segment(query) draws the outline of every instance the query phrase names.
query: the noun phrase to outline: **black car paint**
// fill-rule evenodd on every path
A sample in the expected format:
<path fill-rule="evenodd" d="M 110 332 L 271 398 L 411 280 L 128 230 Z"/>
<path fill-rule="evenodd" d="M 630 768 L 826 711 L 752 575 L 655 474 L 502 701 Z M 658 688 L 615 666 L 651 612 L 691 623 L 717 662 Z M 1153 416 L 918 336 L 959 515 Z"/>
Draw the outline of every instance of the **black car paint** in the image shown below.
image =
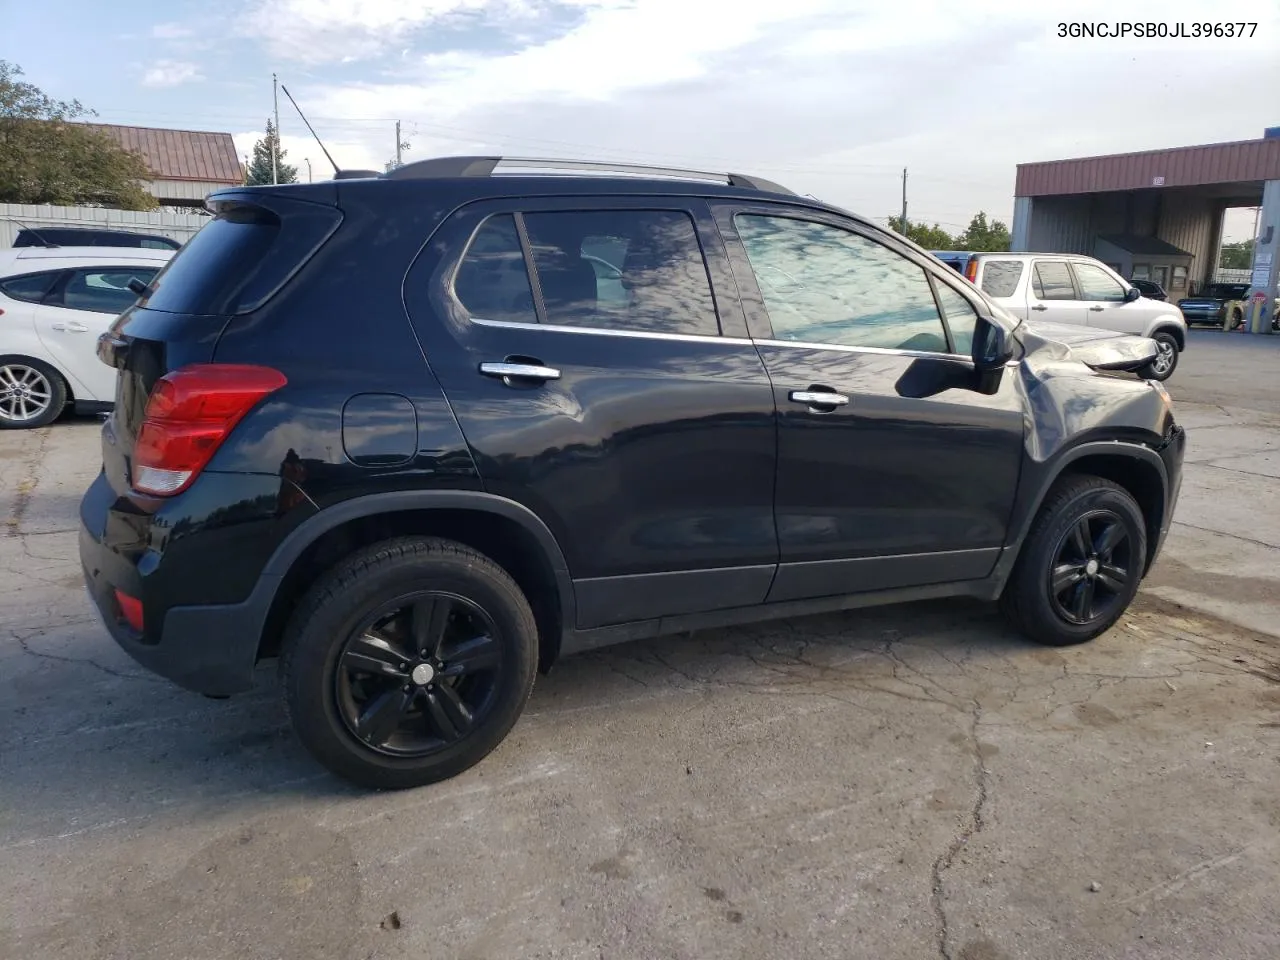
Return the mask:
<path fill-rule="evenodd" d="M 296 197 L 341 205 L 343 224 L 264 307 L 235 317 L 167 314 L 141 304 L 124 315 L 107 338 L 127 346 L 103 350 L 123 370 L 116 412 L 103 431 L 104 468 L 82 501 L 81 551 L 87 582 L 114 637 L 139 661 L 189 688 L 216 695 L 245 690 L 292 600 L 288 584 L 312 546 L 350 522 L 418 510 L 501 517 L 528 538 L 551 587 L 559 653 L 685 629 L 932 596 L 997 597 L 1042 497 L 1069 461 L 1090 456 L 1114 472 L 1144 471 L 1158 500 L 1148 507 L 1154 558 L 1179 488 L 1182 436 L 1155 388 L 1096 375 L 1061 345 L 1023 329 L 1016 336 L 1020 354 L 984 393 L 971 359 L 771 346 L 758 293 L 744 278 L 745 258 L 729 230 L 715 228 L 710 209 L 775 203 L 872 233 L 941 278 L 947 270 L 914 245 L 822 204 L 731 187 L 622 181 L 512 179 L 498 191 L 489 180 L 363 181 L 286 188 Z M 459 254 L 458 240 L 483 212 L 508 204 L 639 203 L 648 195 L 694 214 L 712 275 L 722 339 L 604 336 L 540 327 L 517 329 L 471 323 L 442 283 Z M 128 454 L 155 379 L 188 362 L 272 364 L 289 379 L 241 423 L 188 491 L 175 498 L 142 497 L 128 487 Z M 553 390 L 509 387 L 476 373 L 475 362 L 531 354 L 566 371 Z M 836 381 L 856 398 L 841 420 L 817 416 L 786 402 L 785 391 L 817 380 Z M 112 597 L 116 587 L 144 601 L 145 627 L 139 636 L 122 623 Z M 641 508 L 615 532 L 609 506 L 629 497 Z M 785 351 L 791 383 L 772 382 L 764 364 Z M 672 381 L 689 387 L 689 400 L 656 404 Z M 813 481 L 842 497 L 833 504 L 805 489 Z M 781 534 L 773 522 L 775 483 L 781 497 Z M 777 448 L 796 458 L 774 466 Z M 254 189 L 218 195 L 253 199 Z"/>

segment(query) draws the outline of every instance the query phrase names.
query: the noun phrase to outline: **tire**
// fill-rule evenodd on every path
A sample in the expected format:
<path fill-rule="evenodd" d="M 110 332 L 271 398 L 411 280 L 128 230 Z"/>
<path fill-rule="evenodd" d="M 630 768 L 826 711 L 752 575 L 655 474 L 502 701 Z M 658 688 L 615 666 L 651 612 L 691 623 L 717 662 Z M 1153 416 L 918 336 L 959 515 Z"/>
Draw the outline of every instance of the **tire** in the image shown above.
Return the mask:
<path fill-rule="evenodd" d="M 450 778 L 478 763 L 499 744 L 517 721 L 532 690 L 538 658 L 538 631 L 528 601 L 510 576 L 489 558 L 459 543 L 431 538 L 402 538 L 375 544 L 346 559 L 317 583 L 301 601 L 287 627 L 280 662 L 286 704 L 295 732 L 308 751 L 330 771 L 361 786 L 387 790 L 415 787 Z M 436 648 L 430 655 L 419 652 L 425 645 Z"/>
<path fill-rule="evenodd" d="M 1159 353 L 1153 361 L 1139 371 L 1139 375 L 1142 379 L 1161 381 L 1167 380 L 1177 368 L 1179 357 L 1179 350 L 1177 340 L 1172 333 L 1162 331 L 1155 333 L 1152 337 L 1156 342 Z"/>
<path fill-rule="evenodd" d="M 1231 332 L 1238 330 L 1243 324 L 1243 313 L 1238 309 L 1233 311 L 1231 316 L 1228 330 Z"/>
<path fill-rule="evenodd" d="M 1046 498 L 1027 537 L 1001 599 L 1002 610 L 1011 623 L 1029 639 L 1048 645 L 1061 646 L 1087 642 L 1110 628 L 1126 610 L 1138 590 L 1147 556 L 1147 538 L 1144 517 L 1134 497 L 1118 485 L 1100 477 L 1077 475 L 1059 479 Z M 1103 538 L 1112 523 L 1120 529 L 1119 540 L 1107 551 Z M 1087 530 L 1088 549 L 1080 550 L 1076 532 Z M 1125 573 L 1121 589 L 1113 589 L 1108 581 L 1115 582 L 1117 569 Z M 1066 590 L 1055 597 L 1054 577 L 1059 577 Z M 1080 579 L 1067 579 L 1070 566 Z M 1082 606 L 1078 601 L 1087 590 L 1088 598 Z M 1091 565 L 1089 555 L 1098 558 Z"/>
<path fill-rule="evenodd" d="M 65 380 L 55 369 L 42 361 L 22 356 L 0 356 L 0 429 L 31 429 L 46 426 L 55 420 L 64 412 L 69 396 L 69 391 Z"/>

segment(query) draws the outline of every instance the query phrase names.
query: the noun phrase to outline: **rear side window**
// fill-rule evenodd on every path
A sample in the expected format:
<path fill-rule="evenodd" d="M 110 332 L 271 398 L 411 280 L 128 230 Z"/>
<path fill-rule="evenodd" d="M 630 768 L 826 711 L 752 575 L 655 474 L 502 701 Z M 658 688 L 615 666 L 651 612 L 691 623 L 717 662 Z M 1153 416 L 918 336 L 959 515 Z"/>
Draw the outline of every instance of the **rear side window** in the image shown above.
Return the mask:
<path fill-rule="evenodd" d="M 672 211 L 617 210 L 527 213 L 523 216 L 548 324 L 693 335 L 718 336 L 719 329 L 708 273 L 692 218 L 687 213 Z"/>
<path fill-rule="evenodd" d="M 1023 273 L 1024 263 L 1016 260 L 991 260 L 984 263 L 980 288 L 990 296 L 1004 298 L 1014 296 Z"/>
<path fill-rule="evenodd" d="M 508 214 L 490 218 L 484 222 L 474 236 L 466 254 L 460 264 L 454 279 L 454 294 L 473 318 L 533 324 L 537 322 L 534 300 L 514 217 Z"/>
<path fill-rule="evenodd" d="M 1040 261 L 1035 264 L 1033 282 L 1035 295 L 1041 300 L 1076 300 L 1076 295 L 1068 266 L 1064 261 Z"/>
<path fill-rule="evenodd" d="M 248 313 L 262 306 L 308 261 L 341 222 L 341 213 L 335 208 L 319 204 L 268 196 L 258 203 L 229 200 L 219 202 L 217 216 L 192 237 L 156 277 L 146 303 L 150 309 L 178 313 L 219 315 Z"/>
<path fill-rule="evenodd" d="M 62 294 L 62 306 L 73 309 L 118 315 L 135 303 L 137 295 L 128 288 L 129 280 L 136 278 L 145 283 L 150 282 L 157 272 L 155 268 L 112 267 L 103 269 L 78 269 L 73 272 Z"/>
<path fill-rule="evenodd" d="M 54 270 L 13 277 L 0 281 L 0 290 L 8 297 L 14 300 L 37 303 L 41 301 L 50 290 L 62 271 Z"/>

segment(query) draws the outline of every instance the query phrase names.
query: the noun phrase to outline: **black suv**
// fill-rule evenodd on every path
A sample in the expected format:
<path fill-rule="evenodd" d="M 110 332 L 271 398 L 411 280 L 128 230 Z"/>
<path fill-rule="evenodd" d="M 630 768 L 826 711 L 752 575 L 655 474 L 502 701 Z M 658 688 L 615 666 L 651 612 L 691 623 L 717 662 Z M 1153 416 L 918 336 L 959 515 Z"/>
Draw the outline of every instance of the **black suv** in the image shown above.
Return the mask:
<path fill-rule="evenodd" d="M 1087 641 L 1114 624 L 1163 543 L 1178 492 L 1184 437 L 1162 386 L 1091 369 L 1148 360 L 1149 340 L 1078 330 L 1074 347 L 1019 323 L 922 249 L 867 221 L 752 177 L 479 158 L 442 158 L 326 183 L 227 189 L 209 199 L 214 216 L 99 341 L 99 356 L 119 369 L 118 402 L 103 432 L 103 469 L 82 500 L 80 549 L 88 586 L 114 639 L 142 664 L 192 690 L 220 697 L 250 688 L 257 662 L 277 656 L 297 736 L 331 770 L 368 786 L 405 788 L 454 775 L 485 757 L 516 723 L 538 672 L 565 654 L 625 640 L 822 611 L 957 595 L 1001 601 L 1014 623 L 1032 639 L 1053 645 Z"/>

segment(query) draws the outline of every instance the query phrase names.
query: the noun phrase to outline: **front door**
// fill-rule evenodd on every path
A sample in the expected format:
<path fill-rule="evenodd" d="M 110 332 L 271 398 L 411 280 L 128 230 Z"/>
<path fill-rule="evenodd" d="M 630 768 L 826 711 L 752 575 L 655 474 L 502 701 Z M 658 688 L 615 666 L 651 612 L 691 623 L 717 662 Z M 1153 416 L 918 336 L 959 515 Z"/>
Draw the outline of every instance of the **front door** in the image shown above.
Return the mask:
<path fill-rule="evenodd" d="M 547 523 L 565 553 L 575 586 L 578 626 L 584 628 L 763 602 L 776 569 L 778 549 L 772 510 L 776 435 L 773 393 L 761 359 L 748 337 L 725 255 L 704 201 L 612 199 L 477 202 L 456 213 L 406 277 L 406 303 L 432 369 L 443 386 L 477 463 L 486 491 L 523 503 Z"/>
<path fill-rule="evenodd" d="M 145 283 L 151 281 L 158 269 L 154 267 L 104 266 L 69 270 L 59 284 L 35 311 L 36 332 L 46 349 L 66 372 L 83 386 L 90 396 L 78 396 L 79 400 L 114 401 L 117 371 L 99 360 L 96 350 L 97 341 L 119 315 L 136 302 L 138 296 L 128 288 L 129 281 L 135 277 Z"/>
<path fill-rule="evenodd" d="M 1150 302 L 1142 300 L 1126 301 L 1126 287 L 1120 279 L 1096 264 L 1073 260 L 1072 267 L 1081 296 L 1087 305 L 1088 324 L 1093 327 L 1119 332 L 1142 335 L 1150 316 Z"/>
<path fill-rule="evenodd" d="M 727 205 L 716 207 L 717 221 L 727 241 L 752 333 L 773 381 L 779 421 L 776 509 L 782 563 L 769 598 L 776 601 L 980 578 L 990 573 L 1004 542 L 1022 456 L 1023 412 L 1012 374 L 993 396 L 976 393 L 969 348 L 976 319 L 975 303 L 962 282 L 886 235 L 843 219 L 803 210 Z"/>

